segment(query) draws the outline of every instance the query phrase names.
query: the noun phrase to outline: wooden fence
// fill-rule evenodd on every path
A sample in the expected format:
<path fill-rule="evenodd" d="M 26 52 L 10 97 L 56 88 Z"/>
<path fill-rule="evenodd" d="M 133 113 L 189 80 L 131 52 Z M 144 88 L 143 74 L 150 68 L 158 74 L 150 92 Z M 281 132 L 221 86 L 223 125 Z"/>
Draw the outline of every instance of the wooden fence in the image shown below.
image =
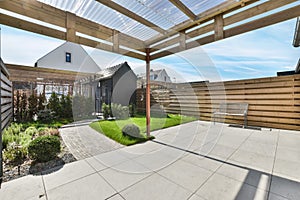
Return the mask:
<path fill-rule="evenodd" d="M 158 91 L 154 90 L 151 91 L 151 105 L 156 104 L 163 105 L 164 109 L 167 113 L 174 113 L 178 114 L 191 115 L 195 116 L 201 120 L 212 121 L 212 111 L 217 108 L 221 102 L 245 102 L 249 103 L 248 122 L 248 126 L 253 126 L 275 128 L 296 130 L 300 130 L 300 75 L 292 75 L 287 76 L 231 81 L 207 83 L 178 84 L 171 89 Z M 240 117 L 226 116 L 225 123 L 242 124 L 244 120 Z M 137 91 L 137 104 L 138 110 L 143 108 L 143 105 L 140 101 L 139 96 L 145 92 L 142 90 Z"/>
<path fill-rule="evenodd" d="M 1 58 L 0 61 L 0 67 L 1 71 L 0 82 L 0 97 L 1 95 L 0 102 L 0 108 L 1 112 L 0 119 L 0 187 L 1 189 L 2 177 L 3 173 L 2 156 L 2 133 L 3 129 L 7 127 L 9 124 L 11 120 L 13 112 L 12 91 L 12 84 L 10 80 L 9 79 L 9 73 L 6 68 Z"/>
<path fill-rule="evenodd" d="M 1 96 L 0 105 L 1 103 L 1 131 L 8 125 L 11 120 L 13 113 L 12 91 L 12 83 L 9 79 L 9 73 L 1 59 L 1 80 L 0 84 L 1 90 L 0 92 Z"/>

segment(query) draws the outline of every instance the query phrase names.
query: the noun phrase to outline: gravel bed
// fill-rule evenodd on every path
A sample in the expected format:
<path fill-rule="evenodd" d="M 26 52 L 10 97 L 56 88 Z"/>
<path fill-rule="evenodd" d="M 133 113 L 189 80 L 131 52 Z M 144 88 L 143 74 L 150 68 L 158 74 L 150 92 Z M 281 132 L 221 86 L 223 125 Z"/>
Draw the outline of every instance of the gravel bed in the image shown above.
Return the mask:
<path fill-rule="evenodd" d="M 64 164 L 69 163 L 76 161 L 76 158 L 73 156 L 64 143 L 62 139 L 61 138 L 61 143 L 62 149 L 60 154 L 53 160 L 43 163 L 36 163 L 29 159 L 29 158 L 25 159 L 23 163 L 19 166 L 14 166 L 10 165 L 7 163 L 3 163 L 3 182 L 11 181 L 12 180 L 31 174 L 39 174 L 43 172 L 44 173 L 52 169 L 54 169 L 64 165 Z"/>

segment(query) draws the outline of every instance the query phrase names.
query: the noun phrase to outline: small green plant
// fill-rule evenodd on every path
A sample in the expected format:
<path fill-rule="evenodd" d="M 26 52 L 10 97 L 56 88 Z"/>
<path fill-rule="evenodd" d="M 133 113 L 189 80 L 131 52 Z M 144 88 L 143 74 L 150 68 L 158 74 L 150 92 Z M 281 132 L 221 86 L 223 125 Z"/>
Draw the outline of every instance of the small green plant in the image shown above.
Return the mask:
<path fill-rule="evenodd" d="M 21 163 L 24 158 L 25 158 L 27 153 L 26 149 L 19 145 L 13 142 L 12 144 L 11 142 L 3 152 L 3 159 L 8 162 L 19 164 Z"/>
<path fill-rule="evenodd" d="M 111 111 L 110 106 L 104 103 L 102 105 L 102 110 L 104 118 L 107 119 L 110 115 L 111 117 Z"/>
<path fill-rule="evenodd" d="M 116 119 L 128 119 L 129 117 L 129 110 L 127 106 L 122 106 L 121 104 L 117 104 L 113 103 L 111 105 L 111 112 L 113 117 L 116 117 Z"/>
<path fill-rule="evenodd" d="M 41 162 L 46 162 L 53 159 L 57 156 L 60 151 L 60 141 L 58 137 L 54 136 L 42 136 L 35 139 L 31 142 L 30 143 L 28 147 L 28 154 L 31 159 Z"/>
<path fill-rule="evenodd" d="M 142 135 L 138 126 L 134 124 L 127 124 L 129 125 L 125 125 L 122 129 L 122 132 L 124 136 L 127 136 L 137 138 L 145 138 L 144 135 Z"/>
<path fill-rule="evenodd" d="M 35 127 L 31 126 L 29 127 L 25 130 L 25 132 L 26 134 L 32 136 L 34 136 L 38 134 L 38 131 Z"/>

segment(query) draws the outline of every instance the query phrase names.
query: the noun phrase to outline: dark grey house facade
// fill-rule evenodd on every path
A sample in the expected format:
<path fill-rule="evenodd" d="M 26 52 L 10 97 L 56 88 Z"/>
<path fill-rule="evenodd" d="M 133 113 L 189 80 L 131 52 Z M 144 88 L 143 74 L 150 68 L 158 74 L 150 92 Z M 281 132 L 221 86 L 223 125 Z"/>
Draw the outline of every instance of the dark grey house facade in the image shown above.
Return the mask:
<path fill-rule="evenodd" d="M 97 73 L 95 81 L 96 81 L 95 98 L 95 112 L 99 113 L 102 112 L 102 103 L 108 104 L 115 103 L 120 104 L 126 106 L 135 103 L 135 93 L 137 86 L 137 77 L 130 67 L 127 62 L 125 62 L 118 65 L 104 69 Z"/>

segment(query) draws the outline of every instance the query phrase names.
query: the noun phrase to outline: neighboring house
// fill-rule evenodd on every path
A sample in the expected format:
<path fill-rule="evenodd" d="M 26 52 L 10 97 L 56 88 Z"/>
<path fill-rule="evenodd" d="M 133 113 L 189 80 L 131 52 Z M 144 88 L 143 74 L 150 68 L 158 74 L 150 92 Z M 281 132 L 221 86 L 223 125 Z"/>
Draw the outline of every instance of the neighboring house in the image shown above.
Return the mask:
<path fill-rule="evenodd" d="M 153 81 L 164 82 L 171 83 L 172 82 L 170 78 L 165 69 L 153 70 L 152 68 L 150 71 L 150 80 Z M 146 78 L 146 74 L 143 74 L 139 77 L 143 80 L 147 79 Z"/>
<path fill-rule="evenodd" d="M 55 49 L 39 59 L 37 61 L 35 64 L 35 67 L 38 67 L 54 69 L 64 70 L 80 72 L 84 72 L 93 73 L 98 72 L 100 68 L 88 54 L 80 45 L 70 42 L 67 41 L 60 46 Z"/>
<path fill-rule="evenodd" d="M 130 67 L 127 62 L 125 62 L 118 65 L 104 69 L 97 73 L 96 74 L 95 83 L 94 81 L 96 87 L 95 92 L 95 111 L 99 113 L 102 112 L 102 105 L 103 103 L 107 104 L 116 103 L 128 106 L 130 104 L 135 103 L 135 93 L 137 85 L 137 77 Z"/>

